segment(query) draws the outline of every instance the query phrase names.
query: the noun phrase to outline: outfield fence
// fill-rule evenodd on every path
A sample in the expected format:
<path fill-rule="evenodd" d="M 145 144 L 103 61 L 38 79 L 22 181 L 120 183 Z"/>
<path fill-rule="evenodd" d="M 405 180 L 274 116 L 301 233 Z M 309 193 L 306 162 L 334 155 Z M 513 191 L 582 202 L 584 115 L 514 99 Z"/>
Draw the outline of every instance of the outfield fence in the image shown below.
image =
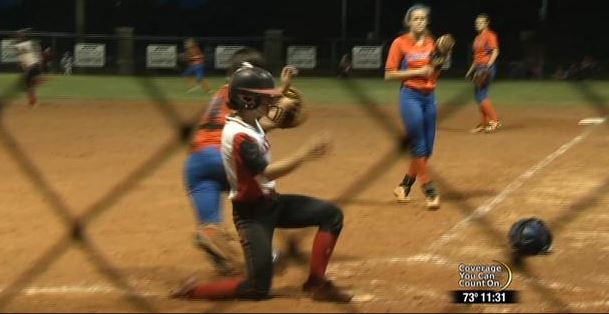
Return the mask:
<path fill-rule="evenodd" d="M 223 74 L 225 70 L 222 65 L 234 51 L 236 47 L 249 46 L 264 52 L 267 59 L 272 61 L 271 70 L 276 71 L 285 64 L 296 64 L 301 70 L 303 75 L 339 75 L 341 59 L 347 54 L 353 66 L 350 74 L 360 76 L 373 75 L 378 76 L 382 75 L 384 64 L 392 39 L 348 38 L 297 38 L 286 36 L 280 31 L 270 31 L 259 37 L 194 37 L 205 54 L 205 68 L 208 73 Z M 134 35 L 131 28 L 118 28 L 116 34 L 91 34 L 77 35 L 73 33 L 35 32 L 29 34 L 31 38 L 38 41 L 42 49 L 50 48 L 53 56 L 50 61 L 47 71 L 53 73 L 63 72 L 60 62 L 64 53 L 69 52 L 75 57 L 77 53 L 81 53 L 80 60 L 89 61 L 93 58 L 97 60 L 97 64 L 74 64 L 73 73 L 103 74 L 178 75 L 183 72 L 186 66 L 181 60 L 185 36 L 150 36 Z M 497 60 L 498 78 L 544 78 L 571 79 L 602 78 L 607 77 L 602 63 L 594 59 L 593 66 L 586 69 L 580 69 L 586 61 L 573 60 L 570 65 L 550 54 L 543 59 L 520 56 L 518 52 L 521 48 L 508 45 L 502 52 L 502 57 Z M 459 42 L 449 68 L 444 70 L 443 77 L 462 77 L 469 65 L 471 58 L 469 43 Z M 15 52 L 11 50 L 11 41 L 16 33 L 12 31 L 0 31 L 1 46 L 0 71 L 19 71 L 18 66 L 15 62 Z"/>
<path fill-rule="evenodd" d="M 180 74 L 187 66 L 181 61 L 180 54 L 184 52 L 183 43 L 187 37 L 149 36 L 136 36 L 116 34 L 109 35 L 89 34 L 80 36 L 70 33 L 57 33 L 35 32 L 28 35 L 39 43 L 41 49 L 50 48 L 53 53 L 48 72 L 61 72 L 61 58 L 65 52 L 69 52 L 76 59 L 76 54 L 84 49 L 95 50 L 94 47 L 104 47 L 96 53 L 101 53 L 102 64 L 80 65 L 74 64 L 73 73 L 114 74 L 136 74 L 173 75 Z M 206 71 L 216 74 L 224 73 L 225 69 L 217 64 L 218 59 L 227 60 L 227 55 L 235 51 L 224 47 L 231 48 L 245 46 L 256 48 L 267 55 L 278 56 L 283 64 L 297 62 L 304 74 L 328 75 L 337 73 L 340 61 L 343 55 L 358 46 L 373 46 L 379 48 L 377 54 L 370 56 L 379 60 L 374 68 L 360 68 L 358 73 L 380 73 L 390 41 L 383 40 L 351 39 L 344 40 L 332 38 L 326 39 L 299 39 L 281 36 L 269 44 L 269 37 L 194 37 L 204 53 Z M 10 42 L 14 37 L 14 32 L 0 31 L 0 38 L 3 42 L 0 71 L 18 71 L 18 65 L 15 61 L 15 52 L 11 51 Z M 165 63 L 154 66 L 149 59 L 156 57 L 149 54 L 157 47 L 157 60 Z M 279 53 L 271 54 L 269 46 L 279 44 Z M 122 71 L 126 64 L 128 69 L 127 71 Z M 88 44 L 84 48 L 80 44 Z"/>

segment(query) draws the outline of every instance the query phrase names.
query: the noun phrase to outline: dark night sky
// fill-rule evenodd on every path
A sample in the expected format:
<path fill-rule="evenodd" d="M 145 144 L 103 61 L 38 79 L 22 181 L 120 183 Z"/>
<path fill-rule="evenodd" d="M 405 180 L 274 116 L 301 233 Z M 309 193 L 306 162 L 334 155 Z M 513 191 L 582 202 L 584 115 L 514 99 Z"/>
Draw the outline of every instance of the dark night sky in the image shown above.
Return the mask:
<path fill-rule="evenodd" d="M 336 37 L 340 35 L 340 25 L 341 0 L 275 1 L 217 0 L 87 0 L 87 25 L 86 29 L 88 33 L 112 33 L 114 26 L 135 26 L 137 34 L 158 35 L 240 36 L 259 36 L 264 29 L 277 28 L 285 29 L 288 36 Z M 452 1 L 442 0 L 438 1 L 428 0 L 419 2 L 429 4 L 433 9 L 434 28 L 463 28 L 464 24 L 470 29 L 472 17 L 478 12 L 483 11 L 490 13 L 499 22 L 507 18 L 520 27 L 526 27 L 535 23 L 537 10 L 541 1 L 537 0 L 490 1 L 478 0 Z M 69 32 L 74 31 L 74 0 L 0 0 L 1 4 L 2 29 L 7 29 L 31 26 L 39 30 Z M 348 36 L 364 37 L 365 33 L 373 29 L 374 0 L 349 0 Z M 406 9 L 416 1 L 383 0 L 382 5 L 381 34 L 389 37 L 400 27 L 401 19 Z"/>
<path fill-rule="evenodd" d="M 134 26 L 137 34 L 156 35 L 239 36 L 259 36 L 266 28 L 283 28 L 288 36 L 335 37 L 340 35 L 341 0 L 275 1 L 220 0 L 87 0 L 87 33 L 112 33 L 115 26 Z M 423 3 L 432 6 L 433 30 L 437 32 L 447 30 L 472 31 L 472 20 L 477 12 L 488 12 L 493 19 L 495 27 L 504 31 L 516 31 L 537 26 L 538 11 L 542 0 L 515 0 L 503 1 L 481 0 L 424 0 L 420 1 L 382 0 L 381 36 L 391 36 L 399 29 L 404 12 L 412 3 Z M 40 31 L 74 32 L 74 0 L 0 0 L 0 27 L 4 30 L 31 26 Z M 590 31 L 591 26 L 596 25 L 607 15 L 602 9 L 603 1 L 549 0 L 548 23 L 557 30 L 565 31 L 572 27 L 571 20 Z M 361 37 L 374 28 L 374 0 L 348 0 L 349 7 L 348 36 Z"/>
<path fill-rule="evenodd" d="M 302 40 L 339 37 L 341 33 L 341 0 L 273 1 L 221 0 L 87 0 L 86 13 L 86 33 L 111 34 L 116 26 L 134 26 L 136 34 L 146 35 L 197 36 L 262 36 L 264 30 L 271 28 L 283 29 L 286 37 L 296 37 Z M 519 42 L 521 30 L 542 30 L 538 13 L 543 0 L 505 0 L 501 1 L 485 0 L 382 0 L 380 35 L 385 40 L 393 38 L 400 29 L 405 10 L 414 3 L 423 3 L 432 7 L 432 31 L 437 34 L 448 32 L 455 34 L 464 52 L 474 36 L 473 19 L 478 12 L 487 12 L 492 17 L 492 26 L 498 33 L 504 48 Z M 607 1 L 595 0 L 549 0 L 548 13 L 543 38 L 548 42 L 547 47 L 556 54 L 573 56 L 589 53 L 602 57 L 609 52 L 608 44 L 604 37 L 604 29 L 599 26 L 609 14 L 603 8 Z M 74 0 L 0 0 L 0 30 L 12 30 L 24 27 L 32 27 L 38 31 L 75 32 Z M 374 28 L 374 0 L 348 0 L 348 37 L 363 38 Z M 514 50 L 512 54 L 517 57 L 518 52 Z"/>

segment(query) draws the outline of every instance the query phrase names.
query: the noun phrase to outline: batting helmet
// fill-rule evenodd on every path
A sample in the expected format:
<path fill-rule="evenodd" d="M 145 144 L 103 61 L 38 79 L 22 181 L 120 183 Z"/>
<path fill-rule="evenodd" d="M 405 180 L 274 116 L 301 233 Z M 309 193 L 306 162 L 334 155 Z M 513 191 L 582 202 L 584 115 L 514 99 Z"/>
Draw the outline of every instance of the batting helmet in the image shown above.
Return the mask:
<path fill-rule="evenodd" d="M 233 73 L 244 65 L 244 63 L 248 63 L 255 67 L 266 68 L 266 63 L 264 57 L 261 52 L 253 48 L 246 47 L 240 49 L 234 53 L 230 59 L 230 65 L 227 72 L 227 76 L 231 76 Z"/>
<path fill-rule="evenodd" d="M 522 255 L 535 255 L 541 253 L 547 252 L 550 248 L 552 241 L 552 236 L 551 232 L 544 223 L 544 222 L 537 218 L 532 218 L 522 219 L 513 224 L 509 232 L 509 238 L 512 248 L 516 250 L 516 252 Z"/>
<path fill-rule="evenodd" d="M 281 91 L 275 88 L 273 76 L 267 71 L 261 68 L 253 66 L 245 62 L 244 65 L 236 71 L 231 77 L 229 83 L 229 108 L 236 110 L 247 110 L 256 109 L 261 103 L 262 96 L 281 96 Z"/>

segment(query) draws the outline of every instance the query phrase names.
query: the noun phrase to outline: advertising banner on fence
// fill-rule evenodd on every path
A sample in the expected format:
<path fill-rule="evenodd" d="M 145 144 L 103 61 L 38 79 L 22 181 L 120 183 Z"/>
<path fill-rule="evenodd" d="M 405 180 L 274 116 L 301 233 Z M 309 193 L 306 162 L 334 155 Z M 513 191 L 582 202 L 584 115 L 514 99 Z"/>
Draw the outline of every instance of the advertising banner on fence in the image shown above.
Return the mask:
<path fill-rule="evenodd" d="M 146 53 L 146 68 L 175 68 L 177 64 L 177 45 L 154 45 L 152 44 L 147 46 Z"/>
<path fill-rule="evenodd" d="M 14 45 L 16 41 L 13 39 L 3 39 L 1 42 L 0 47 L 1 57 L 0 61 L 4 63 L 10 63 L 17 62 L 18 58 L 17 53 L 17 51 Z"/>
<path fill-rule="evenodd" d="M 217 46 L 215 49 L 215 58 L 214 67 L 217 69 L 227 69 L 230 65 L 230 59 L 235 52 L 245 47 L 246 46 Z"/>
<path fill-rule="evenodd" d="M 292 65 L 298 68 L 308 69 L 312 69 L 316 67 L 317 53 L 317 46 L 288 46 L 287 51 L 287 64 Z"/>
<path fill-rule="evenodd" d="M 105 64 L 105 44 L 81 43 L 77 43 L 74 48 L 74 65 L 78 67 L 103 67 Z"/>
<path fill-rule="evenodd" d="M 352 63 L 354 69 L 378 69 L 382 67 L 382 46 L 354 46 L 352 49 Z"/>

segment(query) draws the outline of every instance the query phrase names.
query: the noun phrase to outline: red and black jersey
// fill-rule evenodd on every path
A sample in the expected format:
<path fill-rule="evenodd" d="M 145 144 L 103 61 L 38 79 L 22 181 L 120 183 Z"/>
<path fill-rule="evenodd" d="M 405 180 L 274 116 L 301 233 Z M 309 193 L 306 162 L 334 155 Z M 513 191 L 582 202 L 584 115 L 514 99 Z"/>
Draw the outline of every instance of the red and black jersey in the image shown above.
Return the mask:
<path fill-rule="evenodd" d="M 234 201 L 241 202 L 251 202 L 259 200 L 271 195 L 275 193 L 275 181 L 269 181 L 263 174 L 265 169 L 271 161 L 270 150 L 270 145 L 263 130 L 257 122 L 255 127 L 244 122 L 238 117 L 232 117 L 230 116 L 226 118 L 226 123 L 222 133 L 222 141 L 221 148 L 223 161 L 225 169 L 231 188 L 229 198 Z"/>

